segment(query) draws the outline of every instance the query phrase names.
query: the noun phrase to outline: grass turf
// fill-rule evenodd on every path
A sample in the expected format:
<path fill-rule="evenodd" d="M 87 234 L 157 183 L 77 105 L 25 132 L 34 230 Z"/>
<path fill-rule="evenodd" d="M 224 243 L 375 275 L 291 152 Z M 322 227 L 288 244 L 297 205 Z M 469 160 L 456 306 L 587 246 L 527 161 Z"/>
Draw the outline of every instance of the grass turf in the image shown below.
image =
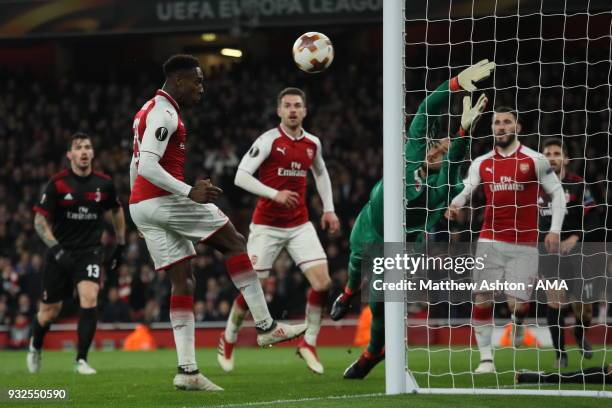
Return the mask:
<path fill-rule="evenodd" d="M 215 349 L 201 349 L 197 351 L 199 366 L 204 373 L 227 391 L 219 393 L 180 392 L 173 389 L 172 380 L 175 370 L 176 358 L 174 350 L 161 350 L 154 352 L 114 352 L 95 351 L 90 354 L 90 364 L 100 372 L 94 376 L 79 376 L 72 372 L 73 352 L 43 352 L 43 370 L 37 375 L 28 374 L 25 367 L 25 352 L 0 351 L 0 406 L 37 407 L 42 405 L 39 401 L 13 403 L 6 398 L 6 389 L 66 389 L 69 395 L 69 401 L 45 402 L 44 407 L 64 406 L 85 407 L 120 406 L 125 407 L 238 407 L 242 406 L 309 407 L 370 407 L 374 405 L 388 407 L 404 407 L 408 404 L 421 407 L 497 407 L 527 408 L 552 405 L 550 398 L 556 399 L 556 403 L 568 403 L 574 408 L 596 406 L 598 402 L 592 398 L 513 396 L 491 396 L 413 395 L 391 396 L 378 395 L 384 393 L 384 369 L 381 363 L 364 381 L 348 381 L 341 378 L 343 370 L 358 357 L 357 349 L 350 355 L 344 348 L 320 348 L 319 354 L 327 372 L 322 376 L 313 375 L 294 353 L 294 349 L 277 347 L 270 349 L 243 348 L 236 351 L 236 370 L 225 374 L 216 364 Z M 409 353 L 410 364 L 413 370 L 430 373 L 416 375 L 420 385 L 451 387 L 454 381 L 455 386 L 471 387 L 473 375 L 467 373 L 469 365 L 469 351 L 434 349 L 432 354 L 417 349 Z M 516 360 L 516 368 L 537 369 L 547 369 L 552 365 L 554 353 L 550 351 L 520 350 Z M 512 386 L 512 374 L 476 376 L 475 385 L 485 387 Z M 501 371 L 513 371 L 513 357 L 512 350 L 502 350 L 496 353 L 497 368 Z M 569 369 L 579 369 L 582 362 L 577 352 L 571 352 Z M 600 350 L 585 366 L 600 364 L 606 355 Z M 442 375 L 452 369 L 455 375 Z M 477 359 L 477 352 L 471 358 Z"/>

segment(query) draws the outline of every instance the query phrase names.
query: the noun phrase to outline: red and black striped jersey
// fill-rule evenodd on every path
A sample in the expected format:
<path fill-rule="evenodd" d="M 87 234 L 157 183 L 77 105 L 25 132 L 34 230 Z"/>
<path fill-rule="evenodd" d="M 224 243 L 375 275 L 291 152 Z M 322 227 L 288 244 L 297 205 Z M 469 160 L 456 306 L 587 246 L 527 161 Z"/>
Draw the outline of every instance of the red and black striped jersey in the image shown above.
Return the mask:
<path fill-rule="evenodd" d="M 48 218 L 52 227 L 52 232 L 60 244 L 64 247 L 71 250 L 86 250 L 99 246 L 104 224 L 103 215 L 105 211 L 122 206 L 117 197 L 114 185 L 109 175 L 95 171 L 84 177 L 78 176 L 69 168 L 54 175 L 45 187 L 38 204 L 32 209 Z"/>
<path fill-rule="evenodd" d="M 582 238 L 584 231 L 589 229 L 591 224 L 587 219 L 591 211 L 596 205 L 595 201 L 588 186 L 582 178 L 576 174 L 571 172 L 566 172 L 563 179 L 561 181 L 565 196 L 566 202 L 566 213 L 562 228 L 561 239 L 565 239 L 574 234 Z M 542 190 L 538 200 L 539 214 L 539 220 L 540 240 L 543 240 L 550 227 L 552 217 L 551 198 Z"/>

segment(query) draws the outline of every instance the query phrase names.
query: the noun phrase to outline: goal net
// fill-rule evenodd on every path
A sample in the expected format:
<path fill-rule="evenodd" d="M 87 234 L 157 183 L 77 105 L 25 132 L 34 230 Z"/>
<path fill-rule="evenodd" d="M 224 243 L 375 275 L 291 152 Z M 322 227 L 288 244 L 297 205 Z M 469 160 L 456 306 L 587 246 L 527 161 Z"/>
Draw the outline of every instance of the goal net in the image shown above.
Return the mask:
<path fill-rule="evenodd" d="M 431 0 L 385 3 L 385 8 L 395 4 L 404 18 L 404 70 L 396 79 L 404 84 L 405 152 L 403 159 L 390 148 L 390 134 L 385 130 L 385 161 L 402 160 L 404 205 L 392 219 L 404 224 L 402 235 L 409 255 L 426 260 L 416 273 L 403 266 L 403 278 L 417 286 L 403 289 L 401 302 L 396 298 L 386 304 L 386 326 L 402 327 L 387 332 L 387 392 L 580 395 L 612 397 L 612 371 L 607 375 L 612 339 L 609 303 L 612 299 L 612 263 L 608 262 L 607 234 L 612 114 L 612 7 L 609 1 Z M 436 168 L 436 164 L 419 168 L 410 164 L 426 162 L 428 157 L 414 157 L 422 142 L 426 152 L 446 151 L 444 138 L 450 136 L 451 147 L 460 128 L 464 95 L 471 95 L 473 105 L 482 92 L 487 96 L 488 104 L 465 144 L 465 153 Z M 443 83 L 484 58 L 495 62 L 495 69 L 470 92 L 449 92 L 441 105 L 428 99 Z M 542 221 L 554 213 L 554 192 L 547 191 L 543 180 L 554 171 L 560 180 L 566 207 L 560 249 L 545 244 L 548 228 Z M 475 158 L 502 149 L 479 164 L 479 183 L 451 222 L 442 214 L 464 185 L 460 184 Z M 385 193 L 397 183 L 385 166 Z M 385 218 L 385 242 L 397 241 L 391 227 Z M 425 128 L 410 129 L 421 113 L 425 115 Z M 513 151 L 510 135 L 514 129 L 522 148 Z M 537 160 L 558 160 L 538 171 Z M 537 196 L 529 195 L 530 183 L 537 183 Z M 404 337 L 403 350 L 394 343 L 400 335 Z M 512 174 L 503 173 L 509 162 L 515 167 Z M 385 93 L 385 111 L 393 109 Z M 405 376 L 405 383 L 397 386 L 397 375 Z M 494 113 L 502 106 L 510 107 L 508 112 Z M 493 281 L 484 290 L 481 284 L 489 278 Z M 446 172 L 446 178 L 436 177 L 436 171 Z M 532 214 L 537 213 L 534 227 L 530 225 Z M 397 358 L 407 363 L 398 369 Z M 512 220 L 510 228 L 500 220 Z M 479 269 L 478 255 L 485 266 Z M 439 194 L 446 195 L 441 204 Z"/>

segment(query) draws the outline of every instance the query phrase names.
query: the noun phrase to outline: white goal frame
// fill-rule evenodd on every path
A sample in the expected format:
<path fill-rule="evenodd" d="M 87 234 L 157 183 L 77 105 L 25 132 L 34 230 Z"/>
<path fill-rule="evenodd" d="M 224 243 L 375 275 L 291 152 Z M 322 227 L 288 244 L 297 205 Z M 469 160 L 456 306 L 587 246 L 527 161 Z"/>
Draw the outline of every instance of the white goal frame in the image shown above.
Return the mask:
<path fill-rule="evenodd" d="M 406 132 L 405 119 L 404 87 L 405 83 L 405 26 L 405 0 L 385 0 L 383 7 L 383 148 L 384 160 L 383 165 L 384 187 L 384 243 L 405 242 L 404 233 L 405 209 L 404 204 L 404 173 L 403 140 Z M 385 302 L 385 350 L 386 354 L 385 371 L 386 394 L 418 393 L 423 394 L 522 395 L 593 397 L 603 397 L 612 398 L 612 392 L 600 390 L 578 390 L 506 388 L 425 388 L 419 386 L 409 371 L 406 350 L 407 345 L 406 330 L 406 302 L 389 301 Z M 384 280 L 391 279 L 390 273 L 399 272 L 386 270 Z M 385 256 L 394 255 L 385 253 Z"/>

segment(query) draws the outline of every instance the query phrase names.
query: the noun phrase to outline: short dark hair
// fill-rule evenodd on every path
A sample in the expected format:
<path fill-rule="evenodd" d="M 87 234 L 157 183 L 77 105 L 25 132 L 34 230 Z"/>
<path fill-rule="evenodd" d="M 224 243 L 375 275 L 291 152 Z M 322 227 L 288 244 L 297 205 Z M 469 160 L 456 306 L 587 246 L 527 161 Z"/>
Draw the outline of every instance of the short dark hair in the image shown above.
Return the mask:
<path fill-rule="evenodd" d="M 170 57 L 163 65 L 163 72 L 166 77 L 178 71 L 183 70 L 196 68 L 200 66 L 199 60 L 192 55 L 182 54 L 178 54 Z"/>
<path fill-rule="evenodd" d="M 305 106 L 306 104 L 306 96 L 305 92 L 298 88 L 294 87 L 287 87 L 280 92 L 277 97 L 277 105 L 280 105 L 283 97 L 286 95 L 295 95 L 300 96 Z"/>
<path fill-rule="evenodd" d="M 563 142 L 561 138 L 552 137 L 554 138 L 548 138 L 543 142 L 542 147 L 542 151 L 548 147 L 551 146 L 557 146 L 561 148 L 563 152 L 564 156 L 568 156 L 567 144 Z"/>
<path fill-rule="evenodd" d="M 499 106 L 494 108 L 494 112 L 497 113 L 511 113 L 514 117 L 516 122 L 519 122 L 518 117 L 518 111 L 508 106 Z"/>
<path fill-rule="evenodd" d="M 84 132 L 78 131 L 71 136 L 68 146 L 68 150 L 71 150 L 73 144 L 75 140 L 90 140 L 91 142 L 91 137 L 87 134 Z"/>

